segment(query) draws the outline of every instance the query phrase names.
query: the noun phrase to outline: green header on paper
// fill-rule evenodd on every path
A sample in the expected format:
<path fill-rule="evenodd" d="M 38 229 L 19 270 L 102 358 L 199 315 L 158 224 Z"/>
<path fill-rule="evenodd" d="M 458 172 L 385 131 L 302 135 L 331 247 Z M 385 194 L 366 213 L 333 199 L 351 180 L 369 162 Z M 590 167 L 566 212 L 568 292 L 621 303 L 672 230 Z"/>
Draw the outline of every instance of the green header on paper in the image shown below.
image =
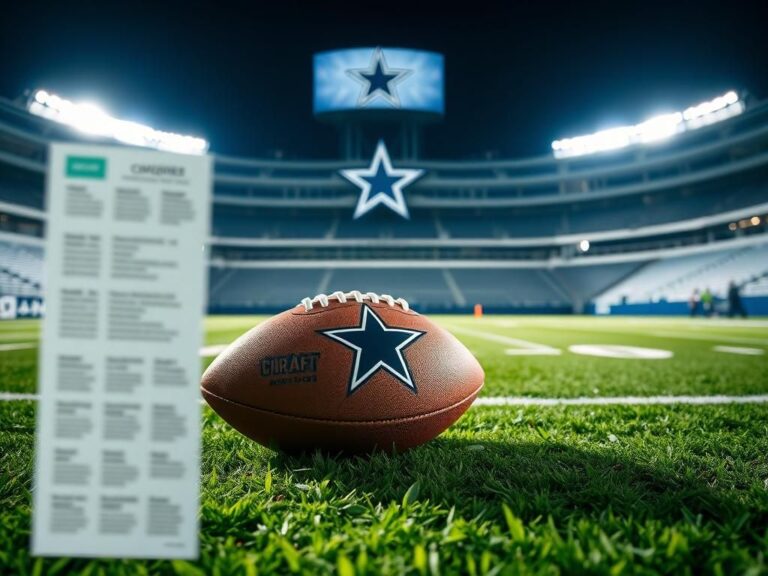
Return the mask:
<path fill-rule="evenodd" d="M 106 158 L 100 157 L 70 156 L 66 156 L 66 176 L 80 178 L 104 179 L 106 176 Z"/>

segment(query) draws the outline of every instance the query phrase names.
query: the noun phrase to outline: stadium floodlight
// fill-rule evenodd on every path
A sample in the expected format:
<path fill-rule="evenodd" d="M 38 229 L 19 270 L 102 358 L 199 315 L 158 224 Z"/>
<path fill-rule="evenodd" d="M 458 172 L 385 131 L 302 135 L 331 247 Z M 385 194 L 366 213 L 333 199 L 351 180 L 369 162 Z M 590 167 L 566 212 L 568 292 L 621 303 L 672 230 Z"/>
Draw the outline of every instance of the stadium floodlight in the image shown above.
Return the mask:
<path fill-rule="evenodd" d="M 654 117 L 636 125 L 613 128 L 586 135 L 552 141 L 551 147 L 556 158 L 565 158 L 579 156 L 618 149 L 637 144 L 647 144 L 664 140 L 677 134 L 702 127 L 741 114 L 744 110 L 744 105 L 735 91 L 730 91 L 711 100 L 690 107 L 681 112 L 675 112 Z"/>
<path fill-rule="evenodd" d="M 589 251 L 590 247 L 590 243 L 589 240 L 585 239 L 580 241 L 579 245 L 579 249 L 581 252 L 585 252 Z"/>
<path fill-rule="evenodd" d="M 187 154 L 205 154 L 210 144 L 202 138 L 157 130 L 139 123 L 114 118 L 99 107 L 90 103 L 75 103 L 43 90 L 37 90 L 28 103 L 28 112 L 47 119 L 70 126 L 77 130 L 88 134 L 110 138 L 129 145 L 148 147 L 166 151 Z"/>

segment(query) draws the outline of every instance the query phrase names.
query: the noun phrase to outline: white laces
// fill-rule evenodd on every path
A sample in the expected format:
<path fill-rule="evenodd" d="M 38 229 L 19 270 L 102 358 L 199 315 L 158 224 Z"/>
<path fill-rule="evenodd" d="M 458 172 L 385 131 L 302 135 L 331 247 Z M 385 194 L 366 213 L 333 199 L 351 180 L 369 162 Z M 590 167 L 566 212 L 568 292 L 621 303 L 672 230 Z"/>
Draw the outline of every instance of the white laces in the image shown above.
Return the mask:
<path fill-rule="evenodd" d="M 368 300 L 375 304 L 377 304 L 382 301 L 392 307 L 398 305 L 405 311 L 409 311 L 409 305 L 407 301 L 401 298 L 396 299 L 389 295 L 385 294 L 378 295 L 372 292 L 362 293 L 356 290 L 348 292 L 336 291 L 329 295 L 325 294 L 319 294 L 311 298 L 307 297 L 302 299 L 300 304 L 304 306 L 305 311 L 311 311 L 316 303 L 323 307 L 328 307 L 330 299 L 336 300 L 340 303 L 346 303 L 348 299 L 353 299 L 359 303 Z"/>

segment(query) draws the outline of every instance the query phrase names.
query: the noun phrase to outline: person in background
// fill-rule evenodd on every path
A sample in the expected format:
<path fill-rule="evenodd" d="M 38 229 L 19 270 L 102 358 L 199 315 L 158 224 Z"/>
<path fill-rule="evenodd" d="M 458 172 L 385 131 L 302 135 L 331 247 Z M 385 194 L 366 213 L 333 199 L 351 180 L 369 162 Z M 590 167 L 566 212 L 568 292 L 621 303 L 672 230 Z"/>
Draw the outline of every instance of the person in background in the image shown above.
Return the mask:
<path fill-rule="evenodd" d="M 690 317 L 695 317 L 698 312 L 699 303 L 700 299 L 698 289 L 694 289 L 689 298 L 688 303 L 689 307 Z"/>
<path fill-rule="evenodd" d="M 743 305 L 740 294 L 739 286 L 732 280 L 729 282 L 728 293 L 728 314 L 731 319 L 737 314 L 743 318 L 747 317 L 746 311 Z"/>
<path fill-rule="evenodd" d="M 703 313 L 704 317 L 711 317 L 713 310 L 713 296 L 709 288 L 707 286 L 701 296 L 701 301 Z"/>

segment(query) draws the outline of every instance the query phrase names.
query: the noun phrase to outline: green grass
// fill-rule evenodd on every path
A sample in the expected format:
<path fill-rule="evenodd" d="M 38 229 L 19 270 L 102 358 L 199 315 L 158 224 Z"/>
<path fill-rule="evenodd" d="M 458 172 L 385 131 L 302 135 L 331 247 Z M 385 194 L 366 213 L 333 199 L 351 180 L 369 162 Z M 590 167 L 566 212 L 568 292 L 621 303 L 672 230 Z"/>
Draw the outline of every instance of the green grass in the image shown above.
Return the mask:
<path fill-rule="evenodd" d="M 30 558 L 28 549 L 34 418 L 34 402 L 0 403 L 0 573 L 167 574 L 363 573 L 448 574 L 587 573 L 768 574 L 768 405 L 687 406 L 475 407 L 439 439 L 405 454 L 347 458 L 318 455 L 286 456 L 256 445 L 233 431 L 210 410 L 204 409 L 201 521 L 201 556 L 198 562 L 122 561 Z M 768 330 L 763 324 L 735 325 L 658 319 L 491 317 L 478 321 L 462 317 L 439 318 L 446 327 L 464 327 L 561 348 L 561 356 L 506 356 L 507 345 L 476 337 L 460 336 L 486 368 L 487 384 L 482 394 L 556 397 L 668 394 L 768 394 L 768 356 L 735 356 L 711 351 L 718 344 L 768 349 Z M 670 360 L 630 361 L 579 356 L 567 352 L 568 345 L 585 343 L 622 344 L 660 348 L 675 352 Z M 0 390 L 33 391 L 36 371 L 34 351 L 0 352 Z M 207 319 L 206 343 L 226 343 L 259 320 L 254 317 L 220 317 Z M 0 336 L 19 329 L 0 323 Z"/>

